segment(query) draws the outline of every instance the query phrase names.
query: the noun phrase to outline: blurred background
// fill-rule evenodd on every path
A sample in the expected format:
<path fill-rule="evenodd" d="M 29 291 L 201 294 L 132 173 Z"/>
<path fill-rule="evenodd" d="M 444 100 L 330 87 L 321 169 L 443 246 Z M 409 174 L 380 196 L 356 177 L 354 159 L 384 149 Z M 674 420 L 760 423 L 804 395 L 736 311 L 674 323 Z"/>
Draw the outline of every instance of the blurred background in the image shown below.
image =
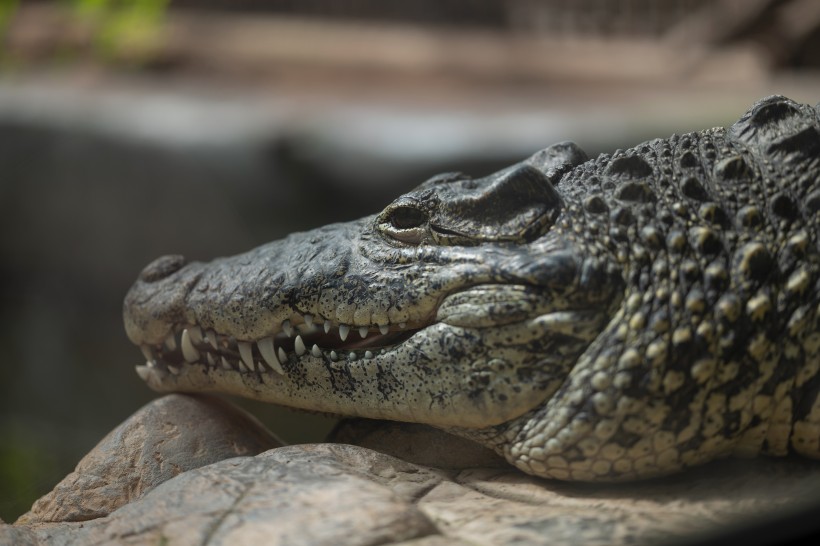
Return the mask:
<path fill-rule="evenodd" d="M 141 268 L 157 256 L 177 252 L 197 261 L 238 253 L 288 233 L 374 213 L 398 195 L 439 171 L 458 170 L 481 176 L 560 140 L 573 139 L 591 155 L 637 144 L 640 140 L 733 123 L 756 99 L 775 92 L 812 105 L 820 101 L 820 2 L 813 0 L 170 0 L 0 0 L 0 451 L 0 519 L 12 521 L 64 476 L 105 434 L 154 396 L 132 370 L 143 358 L 123 335 L 121 299 Z M 293 443 L 321 440 L 334 421 L 258 404 L 242 402 L 285 440 Z"/>

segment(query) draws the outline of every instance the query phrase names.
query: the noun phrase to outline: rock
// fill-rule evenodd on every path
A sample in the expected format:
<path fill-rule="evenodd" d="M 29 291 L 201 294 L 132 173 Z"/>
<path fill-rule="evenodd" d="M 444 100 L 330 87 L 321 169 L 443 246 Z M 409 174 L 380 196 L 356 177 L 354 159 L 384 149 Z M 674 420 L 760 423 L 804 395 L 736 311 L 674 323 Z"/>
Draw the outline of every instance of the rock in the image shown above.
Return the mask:
<path fill-rule="evenodd" d="M 216 397 L 173 394 L 149 403 L 109 434 L 79 462 L 75 470 L 51 491 L 36 502 L 30 511 L 19 518 L 17 523 L 30 523 L 84 521 L 105 516 L 123 505 L 138 499 L 160 484 L 181 473 L 231 457 L 256 454 L 283 444 L 253 417 L 235 406 Z"/>
<path fill-rule="evenodd" d="M 416 464 L 444 468 L 509 467 L 505 460 L 490 449 L 465 439 L 451 435 L 427 425 L 392 421 L 384 421 L 365 419 L 344 419 L 328 434 L 327 441 L 335 443 L 346 443 L 369 448 Z"/>
<path fill-rule="evenodd" d="M 14 525 L 0 524 L 0 544 L 55 546 L 74 544 L 208 544 L 212 546 L 255 544 L 440 546 L 449 545 L 607 545 L 691 542 L 769 520 L 816 502 L 820 483 L 820 464 L 800 459 L 723 460 L 662 479 L 618 485 L 566 483 L 535 478 L 480 454 L 475 461 L 484 461 L 488 466 L 458 467 L 457 453 L 470 456 L 469 447 L 454 439 L 452 453 L 447 454 L 447 435 L 422 427 L 353 421 L 343 424 L 332 437 L 361 442 L 415 459 L 413 463 L 361 446 L 330 443 L 277 447 L 255 455 L 246 442 L 247 456 L 236 457 L 239 437 L 257 438 L 259 451 L 273 439 L 258 424 L 225 402 L 212 398 L 172 395 L 150 403 L 112 433 L 78 465 L 78 469 Z M 769 524 L 779 537 L 788 537 L 791 527 Z M 95 488 L 91 476 L 96 476 L 105 486 Z M 154 452 L 165 464 L 150 463 Z M 203 463 L 213 448 L 212 463 Z M 103 490 L 106 503 L 95 500 Z M 170 429 L 179 435 L 168 441 Z"/>
<path fill-rule="evenodd" d="M 363 448 L 342 445 L 318 444 L 275 449 L 254 457 L 232 458 L 184 473 L 158 486 L 140 499 L 121 508 L 109 516 L 78 524 L 32 526 L 35 535 L 43 544 L 56 545 L 103 543 L 132 544 L 180 544 L 243 545 L 274 544 L 371 545 L 402 541 L 437 533 L 435 526 L 412 501 L 442 480 L 436 473 Z"/>

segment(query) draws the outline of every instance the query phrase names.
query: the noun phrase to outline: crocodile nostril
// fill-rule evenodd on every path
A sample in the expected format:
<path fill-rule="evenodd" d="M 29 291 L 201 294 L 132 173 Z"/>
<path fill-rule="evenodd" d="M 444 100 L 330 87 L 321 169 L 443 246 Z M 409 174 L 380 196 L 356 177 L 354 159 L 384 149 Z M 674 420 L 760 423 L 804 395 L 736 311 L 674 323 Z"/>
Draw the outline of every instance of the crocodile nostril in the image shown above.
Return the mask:
<path fill-rule="evenodd" d="M 143 269 L 139 276 L 140 280 L 150 283 L 158 281 L 174 273 L 186 265 L 187 261 L 182 255 L 167 255 L 156 259 Z"/>

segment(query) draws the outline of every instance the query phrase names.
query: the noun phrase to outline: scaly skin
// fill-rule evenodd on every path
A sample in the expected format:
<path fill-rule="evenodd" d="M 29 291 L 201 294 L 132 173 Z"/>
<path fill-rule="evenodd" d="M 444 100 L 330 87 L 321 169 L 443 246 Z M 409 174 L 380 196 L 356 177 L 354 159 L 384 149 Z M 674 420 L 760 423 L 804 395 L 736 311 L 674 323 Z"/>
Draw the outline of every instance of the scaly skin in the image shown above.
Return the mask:
<path fill-rule="evenodd" d="M 476 181 L 462 174 L 440 175 L 398 199 L 377 216 L 294 235 L 243 254 L 205 264 L 165 256 L 147 267 L 125 299 L 125 323 L 130 340 L 141 346 L 148 362 L 137 371 L 156 391 L 225 392 L 315 411 L 431 424 L 493 448 L 526 473 L 565 480 L 606 481 L 635 479 L 669 473 L 722 456 L 796 453 L 820 458 L 820 345 L 818 223 L 820 208 L 820 112 L 780 96 L 758 101 L 734 126 L 656 140 L 590 160 L 572 143 L 557 144 L 506 170 Z"/>

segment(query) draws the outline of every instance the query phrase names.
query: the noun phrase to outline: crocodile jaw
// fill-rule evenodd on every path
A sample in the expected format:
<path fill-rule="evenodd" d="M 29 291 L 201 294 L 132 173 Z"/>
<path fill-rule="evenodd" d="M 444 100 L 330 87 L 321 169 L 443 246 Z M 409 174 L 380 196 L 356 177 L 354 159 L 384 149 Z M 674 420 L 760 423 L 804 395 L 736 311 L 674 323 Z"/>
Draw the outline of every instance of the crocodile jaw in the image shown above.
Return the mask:
<path fill-rule="evenodd" d="M 386 247 L 376 252 L 367 230 L 371 220 L 335 226 L 347 246 L 338 241 L 325 248 L 346 249 L 314 258 L 314 264 L 298 273 L 272 265 L 280 262 L 305 263 L 297 253 L 318 237 L 315 232 L 300 234 L 235 257 L 212 262 L 168 265 L 169 257 L 147 267 L 126 298 L 125 321 L 130 339 L 142 348 L 147 363 L 136 370 L 157 391 L 223 392 L 294 407 L 338 414 L 472 428 L 485 427 L 506 422 L 538 406 L 558 388 L 578 356 L 609 319 L 606 307 L 587 300 L 593 291 L 578 284 L 597 266 L 577 259 L 575 252 L 543 241 L 532 248 L 507 245 L 472 248 L 423 250 Z M 372 270 L 370 287 L 359 281 L 363 275 L 351 266 L 334 279 L 340 263 L 367 263 Z M 408 278 L 406 262 L 421 263 Z M 356 292 L 358 305 L 347 304 Z"/>
<path fill-rule="evenodd" d="M 250 367 L 241 357 L 236 363 L 224 359 L 216 360 L 203 350 L 197 362 L 174 365 L 152 358 L 136 369 L 150 387 L 158 391 L 222 392 L 300 408 L 337 414 L 475 428 L 491 426 L 513 419 L 539 404 L 559 386 L 564 376 L 563 356 L 579 352 L 589 340 L 583 338 L 599 326 L 599 315 L 588 312 L 555 312 L 496 328 L 470 328 L 437 323 L 418 330 L 407 340 L 390 348 L 357 350 L 342 354 L 334 350 L 281 350 L 273 368 L 258 352 L 258 344 L 251 349 Z M 522 349 L 550 338 L 555 354 L 534 356 Z M 483 348 L 490 345 L 494 347 L 490 353 Z"/>

